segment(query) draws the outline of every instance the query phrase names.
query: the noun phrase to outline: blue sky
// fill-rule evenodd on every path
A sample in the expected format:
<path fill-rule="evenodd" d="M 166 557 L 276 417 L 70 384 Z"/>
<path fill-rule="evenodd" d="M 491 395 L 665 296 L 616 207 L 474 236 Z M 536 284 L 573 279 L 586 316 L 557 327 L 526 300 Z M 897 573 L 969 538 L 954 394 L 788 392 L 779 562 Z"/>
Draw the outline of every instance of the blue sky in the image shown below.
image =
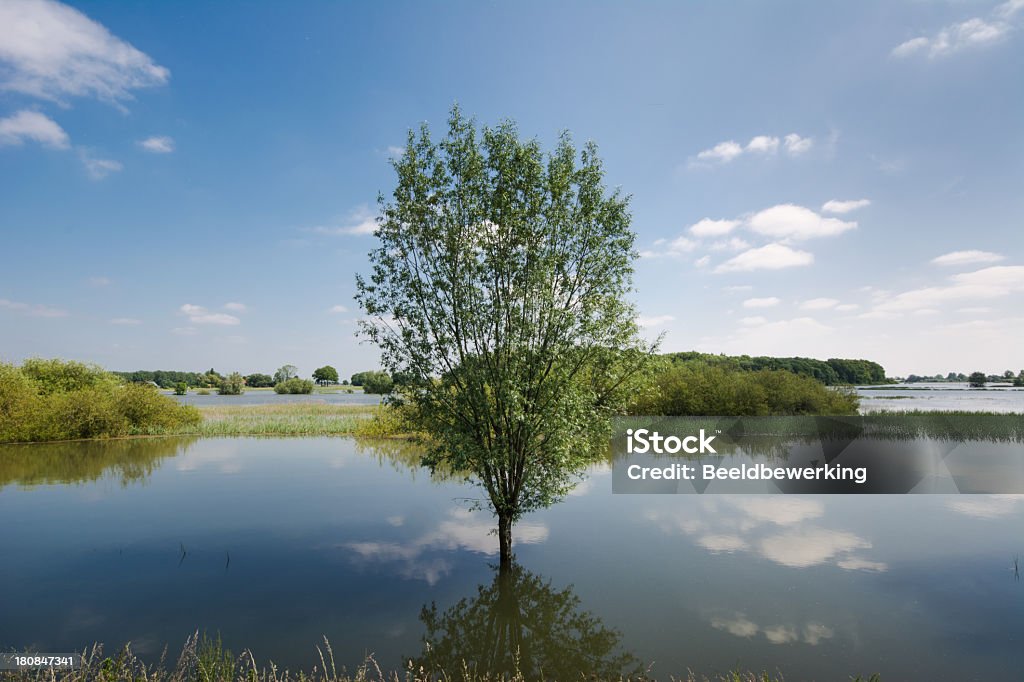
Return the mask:
<path fill-rule="evenodd" d="M 511 117 L 525 134 L 550 143 L 562 128 L 599 144 L 610 184 L 630 193 L 639 251 L 635 298 L 647 336 L 664 333 L 663 350 L 871 358 L 895 374 L 1014 369 L 1024 367 L 1024 78 L 1024 2 L 706 3 L 268 3 L 148 3 L 3 0 L 0 11 L 0 357 L 59 356 L 97 362 L 112 369 L 215 369 L 266 372 L 291 362 L 304 374 L 329 362 L 345 375 L 376 365 L 377 353 L 355 339 L 354 273 L 365 269 L 376 196 L 394 185 L 387 159 L 422 120 L 441 130 L 453 101 L 484 124 Z"/>

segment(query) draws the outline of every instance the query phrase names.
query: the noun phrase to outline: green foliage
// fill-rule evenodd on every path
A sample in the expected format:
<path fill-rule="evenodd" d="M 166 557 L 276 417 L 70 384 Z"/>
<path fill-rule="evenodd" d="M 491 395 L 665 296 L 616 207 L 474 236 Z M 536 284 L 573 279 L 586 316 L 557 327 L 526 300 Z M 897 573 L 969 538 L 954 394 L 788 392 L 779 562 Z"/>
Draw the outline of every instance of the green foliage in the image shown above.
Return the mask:
<path fill-rule="evenodd" d="M 305 380 L 294 377 L 277 383 L 274 387 L 274 391 L 279 394 L 308 394 L 312 393 L 314 385 L 311 380 Z"/>
<path fill-rule="evenodd" d="M 608 417 L 615 409 L 613 388 L 621 386 L 635 367 L 612 360 L 625 349 L 640 349 L 633 307 L 626 301 L 631 285 L 634 240 L 626 196 L 604 189 L 602 165 L 592 142 L 578 153 L 566 133 L 547 156 L 536 140 L 521 140 L 512 121 L 480 131 L 455 108 L 451 113 L 447 137 L 435 143 L 425 123 L 417 134 L 410 131 L 404 155 L 392 160 L 398 181 L 389 204 L 382 196 L 377 236 L 381 245 L 369 254 L 373 270 L 369 280 L 357 277 L 357 299 L 366 314 L 360 331 L 381 349 L 384 368 L 406 380 L 400 398 L 412 406 L 417 426 L 431 437 L 427 463 L 471 472 L 498 518 L 502 562 L 510 559 L 511 525 L 522 513 L 556 502 L 572 488 L 592 454 L 587 446 L 607 434 Z M 621 373 L 595 381 L 597 373 Z"/>
<path fill-rule="evenodd" d="M 198 682 L 216 682 L 234 680 L 236 665 L 232 652 L 224 647 L 219 632 L 215 640 L 204 632 L 196 648 L 196 672 Z"/>
<path fill-rule="evenodd" d="M 313 372 L 312 377 L 318 384 L 337 383 L 340 378 L 336 369 L 329 365 L 317 369 Z"/>
<path fill-rule="evenodd" d="M 201 388 L 195 392 L 197 393 L 196 394 L 201 396 L 210 395 L 210 391 L 206 388 Z"/>
<path fill-rule="evenodd" d="M 978 388 L 984 387 L 989 378 L 984 373 L 979 371 L 971 373 L 968 379 L 970 386 Z"/>
<path fill-rule="evenodd" d="M 499 680 L 580 680 L 584 679 L 619 680 L 641 675 L 640 660 L 621 648 L 621 633 L 605 625 L 599 616 L 585 610 L 572 587 L 555 588 L 552 582 L 513 563 L 496 571 L 492 583 L 479 585 L 472 597 L 465 597 L 442 612 L 435 603 L 422 607 L 420 619 L 424 625 L 422 654 L 410 662 L 410 669 L 427 671 L 432 679 L 448 679 L 447 671 L 465 669 L 471 676 Z"/>
<path fill-rule="evenodd" d="M 802 376 L 810 377 L 826 385 L 880 384 L 888 381 L 883 367 L 873 361 L 854 359 L 830 359 L 826 361 L 803 357 L 735 356 L 718 355 L 695 352 L 683 352 L 664 355 L 674 363 L 701 363 L 707 365 L 718 366 L 731 370 L 755 371 L 762 370 L 784 370 Z"/>
<path fill-rule="evenodd" d="M 833 415 L 857 414 L 858 398 L 852 391 L 829 388 L 812 378 L 781 370 L 746 371 L 719 365 L 691 362 L 687 363 L 663 363 L 648 386 L 638 393 L 629 411 L 633 414 L 666 415 L 680 416 L 689 415 L 750 416 L 761 415 Z"/>
<path fill-rule="evenodd" d="M 245 381 L 247 386 L 253 388 L 269 388 L 274 386 L 275 382 L 273 377 L 269 375 L 260 373 L 255 373 L 245 376 Z"/>
<path fill-rule="evenodd" d="M 237 372 L 235 372 L 222 380 L 218 388 L 218 393 L 222 395 L 240 395 L 244 392 L 245 382 L 242 376 Z"/>
<path fill-rule="evenodd" d="M 274 375 L 274 383 L 279 384 L 293 378 L 297 377 L 297 367 L 293 365 L 287 364 L 279 368 Z"/>
<path fill-rule="evenodd" d="M 387 394 L 391 393 L 395 385 L 393 379 L 387 372 L 381 371 L 371 371 L 363 373 L 362 380 L 362 384 L 365 393 L 372 394 Z"/>
<path fill-rule="evenodd" d="M 169 428 L 198 423 L 202 418 L 194 407 L 179 404 L 147 384 L 122 384 L 119 378 L 95 366 L 54 359 L 50 360 L 28 360 L 20 368 L 0 362 L 0 442 L 40 441 L 121 436 L 140 432 L 150 427 Z"/>
<path fill-rule="evenodd" d="M 74 361 L 65 361 L 58 359 L 31 358 L 24 361 L 21 367 L 21 372 L 38 386 L 41 393 L 46 395 L 88 389 L 104 389 L 121 383 L 118 379 L 98 366 Z"/>
<path fill-rule="evenodd" d="M 174 394 L 180 396 L 186 395 L 189 387 L 187 383 L 182 381 L 175 383 L 174 388 Z"/>

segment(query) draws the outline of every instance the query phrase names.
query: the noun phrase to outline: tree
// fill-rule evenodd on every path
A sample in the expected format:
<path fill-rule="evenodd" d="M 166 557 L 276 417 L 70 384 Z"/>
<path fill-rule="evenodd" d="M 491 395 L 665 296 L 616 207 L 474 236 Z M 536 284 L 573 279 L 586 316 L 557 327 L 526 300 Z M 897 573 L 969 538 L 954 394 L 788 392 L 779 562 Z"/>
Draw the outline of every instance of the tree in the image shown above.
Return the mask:
<path fill-rule="evenodd" d="M 329 383 L 337 383 L 339 379 L 338 371 L 333 367 L 328 365 L 317 369 L 313 372 L 312 377 L 318 384 L 323 385 Z"/>
<path fill-rule="evenodd" d="M 238 372 L 234 372 L 222 380 L 218 388 L 218 393 L 222 395 L 241 395 L 244 391 L 245 382 L 242 376 Z"/>
<path fill-rule="evenodd" d="M 244 376 L 246 387 L 255 388 L 264 388 L 271 387 L 275 384 L 273 377 L 269 375 L 260 373 L 255 373 Z"/>
<path fill-rule="evenodd" d="M 372 371 L 370 372 L 365 372 L 361 378 L 364 392 L 368 394 L 390 394 L 395 385 L 391 376 L 387 372 L 379 371 Z"/>
<path fill-rule="evenodd" d="M 480 131 L 454 107 L 447 136 L 435 144 L 426 125 L 409 133 L 405 153 L 391 162 L 398 178 L 390 203 L 379 197 L 378 246 L 369 255 L 373 268 L 369 279 L 357 276 L 357 300 L 366 314 L 360 332 L 379 346 L 386 370 L 409 378 L 401 393 L 418 428 L 430 436 L 426 464 L 467 471 L 486 494 L 486 502 L 497 518 L 501 563 L 511 562 L 512 526 L 523 513 L 557 502 L 574 486 L 596 447 L 609 434 L 609 414 L 625 399 L 625 386 L 647 354 L 635 353 L 636 360 L 622 362 L 625 349 L 644 349 L 637 336 L 634 307 L 625 300 L 631 288 L 635 236 L 629 226 L 628 197 L 604 190 L 602 165 L 592 142 L 577 153 L 567 132 L 546 158 L 536 140 L 522 141 L 512 121 Z"/>
<path fill-rule="evenodd" d="M 174 394 L 179 396 L 186 395 L 188 391 L 188 383 L 182 381 L 175 383 L 174 388 Z"/>
<path fill-rule="evenodd" d="M 274 389 L 275 393 L 282 394 L 308 394 L 312 393 L 314 383 L 310 380 L 306 380 L 294 377 L 275 384 Z"/>
<path fill-rule="evenodd" d="M 287 364 L 277 370 L 274 375 L 274 383 L 277 384 L 281 383 L 293 378 L 297 377 L 298 371 L 296 366 Z"/>
<path fill-rule="evenodd" d="M 422 654 L 410 662 L 413 669 L 423 668 L 431 679 L 440 679 L 458 670 L 468 669 L 472 678 L 574 680 L 586 675 L 596 679 L 620 679 L 632 676 L 642 677 L 639 659 L 620 648 L 621 633 L 604 625 L 599 617 L 583 609 L 580 600 L 571 586 L 558 590 L 547 580 L 513 564 L 499 568 L 490 585 L 479 585 L 473 598 L 464 598 L 443 612 L 433 603 L 421 609 L 420 619 L 424 626 Z"/>
<path fill-rule="evenodd" d="M 971 374 L 968 378 L 969 383 L 971 387 L 977 388 L 984 387 L 987 381 L 987 376 L 983 372 L 977 371 Z"/>

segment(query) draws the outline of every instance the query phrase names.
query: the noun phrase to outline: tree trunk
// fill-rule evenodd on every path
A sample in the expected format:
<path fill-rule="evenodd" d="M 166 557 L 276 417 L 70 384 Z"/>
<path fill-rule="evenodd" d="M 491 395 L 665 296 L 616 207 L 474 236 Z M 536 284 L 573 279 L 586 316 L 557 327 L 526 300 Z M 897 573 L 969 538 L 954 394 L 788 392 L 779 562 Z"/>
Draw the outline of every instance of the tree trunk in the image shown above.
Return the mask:
<path fill-rule="evenodd" d="M 500 565 L 503 569 L 511 565 L 513 557 L 512 552 L 512 516 L 499 513 L 498 518 L 498 530 L 500 553 Z"/>

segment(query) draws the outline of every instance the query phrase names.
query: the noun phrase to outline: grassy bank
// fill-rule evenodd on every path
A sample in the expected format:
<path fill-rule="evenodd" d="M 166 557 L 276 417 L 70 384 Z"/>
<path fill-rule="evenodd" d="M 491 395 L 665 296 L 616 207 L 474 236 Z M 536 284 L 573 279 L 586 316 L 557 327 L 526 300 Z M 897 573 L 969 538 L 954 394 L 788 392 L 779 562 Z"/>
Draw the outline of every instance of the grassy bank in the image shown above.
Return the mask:
<path fill-rule="evenodd" d="M 212 437 L 245 436 L 334 436 L 357 435 L 369 428 L 369 423 L 381 409 L 374 405 L 350 405 L 330 404 L 311 400 L 310 402 L 257 405 L 228 405 L 202 406 L 197 408 L 203 419 L 197 423 L 165 428 L 160 426 L 139 430 L 138 435 L 188 435 Z"/>
<path fill-rule="evenodd" d="M 435 682 L 442 680 L 449 682 L 527 682 L 527 677 L 521 672 L 494 674 L 483 673 L 468 665 L 452 670 L 426 670 L 411 663 L 404 670 L 384 672 L 371 655 L 354 671 L 340 670 L 328 640 L 312 648 L 311 665 L 307 670 L 280 670 L 273 662 L 259 663 L 251 651 L 245 651 L 237 657 L 223 647 L 219 638 L 215 640 L 197 633 L 188 639 L 175 662 L 167 660 L 166 648 L 159 662 L 149 666 L 137 656 L 128 645 L 113 655 L 105 655 L 101 645 L 95 645 L 83 653 L 82 667 L 77 670 L 60 671 L 0 672 L 0 680 L 15 682 L 52 682 L 59 680 L 66 682 L 232 682 L 237 681 L 260 682 Z M 781 674 L 736 671 L 708 676 L 687 672 L 663 677 L 678 682 L 784 682 Z M 627 678 L 595 676 L 582 669 L 576 679 L 597 682 L 604 680 L 632 680 L 648 682 L 654 678 L 644 674 Z M 852 682 L 882 682 L 877 674 L 869 678 L 847 677 Z"/>

